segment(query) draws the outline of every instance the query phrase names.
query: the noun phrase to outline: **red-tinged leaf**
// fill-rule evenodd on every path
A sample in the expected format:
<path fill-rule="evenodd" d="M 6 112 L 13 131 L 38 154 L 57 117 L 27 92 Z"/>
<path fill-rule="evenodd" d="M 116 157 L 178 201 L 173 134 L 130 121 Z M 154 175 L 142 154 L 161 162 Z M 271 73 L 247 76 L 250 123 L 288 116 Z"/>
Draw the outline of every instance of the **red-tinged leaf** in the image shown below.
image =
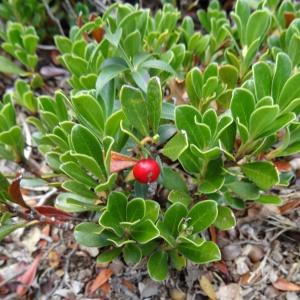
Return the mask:
<path fill-rule="evenodd" d="M 294 283 L 290 282 L 287 280 L 283 278 L 279 278 L 274 282 L 272 283 L 275 288 L 282 291 L 296 292 L 300 292 L 300 286 Z"/>
<path fill-rule="evenodd" d="M 229 272 L 227 266 L 225 262 L 221 260 L 222 261 L 214 262 L 213 265 L 215 269 L 216 269 L 228 277 L 229 277 Z"/>
<path fill-rule="evenodd" d="M 279 170 L 277 171 L 283 172 L 287 172 L 292 170 L 290 163 L 287 161 L 275 161 L 273 162 L 276 167 Z"/>
<path fill-rule="evenodd" d="M 137 159 L 134 158 L 129 156 L 124 155 L 120 153 L 115 152 L 111 152 L 111 159 L 110 170 L 113 174 L 113 172 L 118 172 L 125 169 L 129 168 L 133 166 L 137 163 Z"/>
<path fill-rule="evenodd" d="M 96 290 L 102 286 L 108 281 L 112 274 L 113 273 L 112 270 L 108 269 L 103 269 L 98 275 L 95 279 L 91 285 L 89 291 L 91 292 L 89 293 L 94 293 Z"/>
<path fill-rule="evenodd" d="M 42 206 L 38 206 L 34 207 L 35 211 L 36 211 L 40 214 L 45 216 L 49 218 L 55 218 L 55 220 L 64 221 L 70 220 L 72 217 L 72 215 L 57 208 L 51 206 L 43 205 Z"/>
<path fill-rule="evenodd" d="M 11 201 L 25 208 L 31 209 L 25 202 L 22 195 L 20 187 L 20 184 L 23 174 L 22 172 L 17 172 L 16 175 L 15 179 L 13 180 L 8 189 L 8 193 L 11 199 Z"/>
<path fill-rule="evenodd" d="M 16 293 L 21 297 L 25 294 L 28 289 L 32 284 L 36 276 L 37 269 L 39 265 L 41 259 L 41 255 L 39 254 L 40 255 L 36 256 L 34 260 L 25 273 L 19 277 L 18 276 L 18 280 L 20 283 L 17 288 Z"/>

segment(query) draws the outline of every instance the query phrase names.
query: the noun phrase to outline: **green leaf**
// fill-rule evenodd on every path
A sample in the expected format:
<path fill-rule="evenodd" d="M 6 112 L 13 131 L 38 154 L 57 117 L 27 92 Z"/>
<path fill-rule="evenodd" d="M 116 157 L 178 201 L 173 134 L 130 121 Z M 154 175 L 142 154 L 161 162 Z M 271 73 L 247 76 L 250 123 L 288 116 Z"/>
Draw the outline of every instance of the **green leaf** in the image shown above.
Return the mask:
<path fill-rule="evenodd" d="M 105 173 L 103 158 L 102 148 L 100 143 L 96 136 L 88 129 L 85 127 L 79 124 L 77 124 L 72 128 L 71 135 L 72 146 L 77 153 L 84 154 L 93 158 L 94 158 L 95 162 L 97 162 L 100 167 L 102 167 L 102 173 L 106 174 Z"/>
<path fill-rule="evenodd" d="M 170 120 L 174 121 L 175 117 L 175 112 L 174 114 L 175 109 L 175 105 L 172 103 L 167 102 L 163 102 L 162 107 L 162 109 L 161 118 L 166 120 Z"/>
<path fill-rule="evenodd" d="M 153 200 L 145 200 L 146 207 L 145 212 L 146 210 L 146 215 L 145 213 L 144 219 L 150 219 L 154 224 L 157 220 L 159 215 L 160 210 L 160 206 L 159 203 Z"/>
<path fill-rule="evenodd" d="M 146 206 L 145 205 L 145 201 L 141 198 L 136 198 L 131 200 L 130 200 L 127 205 L 126 217 L 126 221 L 134 223 L 133 222 L 143 219 L 145 215 Z"/>
<path fill-rule="evenodd" d="M 119 256 L 122 251 L 122 248 L 113 248 L 115 249 L 105 251 L 101 253 L 101 254 L 97 256 L 97 258 L 96 262 L 99 263 L 108 263 L 112 261 Z"/>
<path fill-rule="evenodd" d="M 75 227 L 74 232 L 75 240 L 80 244 L 89 247 L 98 247 L 98 248 L 110 245 L 111 244 L 107 239 L 110 235 L 107 233 L 103 232 L 103 228 L 100 226 L 94 223 L 87 222 L 83 222 Z"/>
<path fill-rule="evenodd" d="M 235 227 L 236 223 L 235 217 L 231 209 L 227 207 L 223 206 L 218 206 L 218 214 L 217 219 L 216 219 L 214 224 L 218 229 L 223 230 L 229 230 Z"/>
<path fill-rule="evenodd" d="M 110 30 L 110 29 L 106 31 L 105 37 L 110 43 L 116 47 L 118 47 L 122 34 L 122 28 L 118 28 L 113 34 Z"/>
<path fill-rule="evenodd" d="M 227 204 L 231 207 L 238 210 L 243 209 L 246 207 L 245 202 L 241 199 L 232 197 L 229 192 L 225 192 L 224 195 L 224 199 L 226 203 Z"/>
<path fill-rule="evenodd" d="M 69 53 L 72 51 L 72 43 L 69 38 L 62 36 L 55 35 L 54 38 L 55 44 L 58 49 L 62 54 Z"/>
<path fill-rule="evenodd" d="M 166 252 L 162 251 L 157 251 L 151 255 L 148 261 L 147 266 L 148 272 L 151 278 L 156 281 L 161 281 L 166 279 L 168 275 L 168 256 Z"/>
<path fill-rule="evenodd" d="M 279 181 L 279 177 L 278 172 L 274 165 L 270 162 L 264 161 L 258 161 L 256 162 L 255 162 L 244 164 L 241 167 L 242 172 L 253 182 L 260 188 L 264 190 L 270 189 L 272 186 L 276 185 Z"/>
<path fill-rule="evenodd" d="M 63 60 L 69 71 L 78 77 L 79 77 L 87 72 L 88 65 L 87 61 L 83 59 L 78 56 L 75 56 L 71 54 L 64 54 L 62 57 Z"/>
<path fill-rule="evenodd" d="M 255 201 L 261 204 L 267 204 L 278 205 L 278 206 L 282 205 L 282 200 L 279 196 L 273 195 L 259 195 L 261 196 L 257 199 Z"/>
<path fill-rule="evenodd" d="M 206 98 L 213 96 L 218 86 L 218 78 L 216 77 L 211 77 L 210 76 L 203 86 L 203 97 Z"/>
<path fill-rule="evenodd" d="M 168 200 L 172 203 L 181 203 L 187 207 L 189 206 L 192 201 L 192 198 L 186 193 L 175 190 L 173 190 L 169 193 L 168 198 Z"/>
<path fill-rule="evenodd" d="M 229 88 L 235 88 L 238 80 L 238 72 L 237 68 L 232 65 L 227 64 L 229 65 L 224 65 L 220 66 L 219 73 L 222 80 L 227 86 Z"/>
<path fill-rule="evenodd" d="M 261 40 L 263 39 L 265 35 L 271 24 L 271 17 L 269 11 L 265 10 L 257 10 L 253 13 L 252 13 L 248 20 L 246 30 L 246 43 L 248 47 L 256 40 L 259 38 Z"/>
<path fill-rule="evenodd" d="M 133 57 L 139 52 L 140 52 L 141 44 L 141 35 L 139 31 L 137 30 L 134 31 L 127 36 L 126 37 L 124 41 L 124 48 L 128 56 L 132 58 Z"/>
<path fill-rule="evenodd" d="M 95 98 L 90 95 L 79 95 L 77 96 L 73 96 L 72 98 L 72 102 L 79 119 L 83 119 L 87 125 L 91 126 L 101 133 L 103 133 L 104 129 L 104 116 L 103 111 L 100 104 L 95 99 Z"/>
<path fill-rule="evenodd" d="M 249 132 L 250 136 L 253 139 L 257 138 L 261 133 L 265 131 L 266 127 L 272 125 L 272 124 L 276 118 L 279 112 L 279 108 L 277 104 L 272 106 L 264 106 L 260 107 L 254 111 L 251 115 L 249 125 Z"/>
<path fill-rule="evenodd" d="M 254 98 L 252 94 L 249 90 L 242 88 L 236 88 L 233 93 L 232 96 L 230 110 L 231 108 L 232 115 L 235 119 L 239 118 L 240 122 L 247 127 L 248 126 L 251 113 L 254 111 L 255 106 L 255 102 Z"/>
<path fill-rule="evenodd" d="M 146 101 L 148 114 L 148 118 L 150 127 L 153 131 L 153 135 L 157 133 L 160 121 L 162 109 L 162 94 L 160 82 L 159 77 L 154 77 L 150 79 L 148 84 Z"/>
<path fill-rule="evenodd" d="M 200 121 L 201 120 L 201 116 L 198 110 L 191 106 L 185 105 L 180 105 L 175 108 L 175 119 L 176 127 L 180 130 L 184 130 L 187 134 L 189 142 L 196 145 L 197 145 L 201 150 L 203 146 L 202 141 L 203 140 L 198 137 L 202 137 L 202 132 L 201 127 L 196 125 L 195 120 L 196 119 Z"/>
<path fill-rule="evenodd" d="M 12 126 L 8 131 L 4 131 L 0 133 L 0 142 L 13 147 L 16 152 L 21 156 L 23 155 L 24 145 L 24 140 L 21 129 L 19 126 Z"/>
<path fill-rule="evenodd" d="M 168 245 L 169 245 L 173 248 L 177 247 L 176 246 L 176 240 L 174 236 L 172 235 L 167 227 L 163 222 L 159 220 L 156 225 L 160 233 L 160 237 L 166 241 Z"/>
<path fill-rule="evenodd" d="M 95 187 L 97 183 L 96 182 L 93 178 L 87 175 L 76 163 L 72 162 L 65 162 L 67 163 L 63 163 L 60 167 L 61 171 L 62 171 L 71 178 L 77 181 L 85 184 L 90 187 Z"/>
<path fill-rule="evenodd" d="M 271 94 L 272 74 L 271 70 L 267 63 L 266 63 L 262 61 L 257 63 L 253 66 L 253 74 L 255 85 L 255 91 L 257 99 L 257 100 L 262 99 L 262 98 Z"/>
<path fill-rule="evenodd" d="M 107 181 L 96 186 L 95 189 L 96 192 L 101 192 L 106 191 L 104 192 L 111 191 L 115 184 L 117 177 L 117 173 L 113 173 L 108 177 Z"/>
<path fill-rule="evenodd" d="M 256 185 L 253 184 L 248 182 L 239 181 L 235 181 L 233 182 L 225 185 L 239 197 L 245 200 L 254 200 L 258 198 L 259 196 L 259 190 Z"/>
<path fill-rule="evenodd" d="M 182 255 L 176 250 L 173 250 L 169 251 L 169 254 L 171 261 L 172 264 L 176 270 L 180 271 L 184 268 L 186 267 L 186 258 Z"/>
<path fill-rule="evenodd" d="M 285 83 L 282 89 L 280 94 L 278 103 L 281 109 L 284 108 L 290 104 L 294 99 L 299 98 L 300 90 L 300 73 L 297 73 L 290 77 Z"/>
<path fill-rule="evenodd" d="M 10 74 L 21 75 L 25 73 L 25 71 L 23 70 L 10 60 L 7 58 L 1 55 L 0 56 L 0 72 L 7 74 Z"/>
<path fill-rule="evenodd" d="M 272 122 L 272 124 L 265 128 L 266 129 L 262 132 L 261 132 L 259 136 L 257 136 L 258 138 L 270 136 L 285 128 L 292 122 L 296 119 L 296 115 L 295 114 L 290 112 L 291 113 L 286 113 L 276 118 L 274 122 Z"/>
<path fill-rule="evenodd" d="M 295 33 L 292 37 L 289 43 L 288 48 L 288 54 L 292 61 L 294 66 L 297 66 L 300 62 L 300 38 L 299 34 L 297 34 Z"/>
<path fill-rule="evenodd" d="M 124 60 L 120 58 L 110 58 L 109 60 L 105 61 L 101 68 L 101 70 L 96 82 L 96 89 L 98 94 L 99 94 L 107 83 L 111 80 L 124 72 L 124 71 L 128 70 L 128 66 Z"/>
<path fill-rule="evenodd" d="M 178 245 L 178 251 L 188 258 L 190 260 L 198 264 L 204 264 L 219 260 L 221 259 L 221 255 L 220 251 L 218 247 L 214 242 L 208 241 L 201 244 L 203 245 L 197 246 L 192 243 L 182 243 Z"/>
<path fill-rule="evenodd" d="M 171 234 L 176 238 L 179 232 L 178 226 L 187 215 L 188 213 L 187 208 L 182 204 L 178 202 L 173 204 L 167 209 L 165 213 L 163 222 L 166 227 L 170 233 Z"/>
<path fill-rule="evenodd" d="M 167 63 L 161 60 L 147 60 L 141 64 L 142 69 L 143 68 L 150 69 L 156 69 L 161 71 L 165 71 L 172 74 L 175 74 L 175 72 L 171 66 Z"/>
<path fill-rule="evenodd" d="M 219 190 L 223 185 L 225 180 L 222 169 L 223 167 L 222 159 L 220 158 L 218 159 L 212 160 L 208 163 L 203 181 L 200 181 L 199 187 L 199 191 L 202 193 L 207 193 L 205 194 L 213 193 Z M 219 150 L 218 153 L 219 155 Z"/>
<path fill-rule="evenodd" d="M 211 200 L 205 200 L 198 203 L 192 207 L 188 214 L 188 218 L 191 218 L 188 222 L 189 226 L 191 226 L 193 230 L 193 232 L 200 232 L 207 228 L 211 225 L 213 224 L 217 217 L 218 212 L 217 208 L 217 204 L 215 201 Z"/>
<path fill-rule="evenodd" d="M 123 256 L 126 263 L 130 265 L 131 264 L 135 264 L 139 263 L 142 257 L 142 252 L 140 248 L 134 244 L 130 243 L 131 244 L 126 244 L 126 245 L 123 250 Z"/>
<path fill-rule="evenodd" d="M 146 102 L 143 97 L 142 93 L 138 89 L 128 86 L 124 85 L 121 89 L 120 94 L 120 98 L 122 106 L 123 111 L 125 115 L 128 120 L 135 128 L 137 130 L 144 136 L 149 136 L 149 129 L 147 112 L 145 110 Z"/>
<path fill-rule="evenodd" d="M 5 224 L 0 226 L 0 241 L 2 241 L 5 237 L 13 232 L 18 229 L 26 226 L 26 223 L 16 223 L 12 224 Z"/>
<path fill-rule="evenodd" d="M 200 68 L 195 67 L 188 72 L 185 80 L 186 90 L 188 94 L 189 98 L 190 101 L 193 106 L 198 107 L 200 101 L 202 96 L 202 91 L 203 81 L 202 74 L 199 69 Z"/>
<path fill-rule="evenodd" d="M 109 194 L 107 205 L 107 209 L 119 222 L 126 221 L 126 212 L 127 202 L 127 198 L 123 193 L 114 191 Z"/>
<path fill-rule="evenodd" d="M 166 188 L 170 190 L 177 190 L 183 192 L 187 192 L 187 187 L 185 182 L 179 173 L 168 167 L 164 167 L 162 170 L 161 178 L 161 182 L 165 187 Z"/>
<path fill-rule="evenodd" d="M 86 198 L 96 199 L 97 198 L 96 196 L 85 184 L 77 182 L 78 181 L 68 180 L 70 181 L 65 181 L 62 185 L 62 187 L 68 191 L 72 192 Z"/>
<path fill-rule="evenodd" d="M 176 161 L 179 157 L 186 149 L 188 147 L 188 143 L 187 136 L 184 130 L 183 130 L 179 132 L 176 135 L 170 139 L 164 147 L 162 151 L 163 155 L 167 156 L 169 158 L 173 161 Z"/>
<path fill-rule="evenodd" d="M 78 195 L 80 194 L 66 193 L 60 193 L 56 199 L 55 202 L 55 207 L 67 212 L 76 213 L 82 212 L 91 211 L 95 212 L 100 210 L 101 206 L 95 204 L 95 200 L 90 198 L 91 197 L 85 197 Z"/>
<path fill-rule="evenodd" d="M 272 96 L 276 103 L 278 103 L 279 99 L 280 91 L 281 93 L 282 88 L 289 78 L 292 71 L 292 66 L 291 61 L 288 55 L 282 52 L 277 54 L 276 59 L 275 69 L 272 84 Z"/>
<path fill-rule="evenodd" d="M 150 220 L 144 220 L 132 226 L 131 230 L 131 234 L 132 238 L 138 242 L 138 243 L 145 244 L 158 237 L 159 235 L 159 231 L 152 221 Z"/>

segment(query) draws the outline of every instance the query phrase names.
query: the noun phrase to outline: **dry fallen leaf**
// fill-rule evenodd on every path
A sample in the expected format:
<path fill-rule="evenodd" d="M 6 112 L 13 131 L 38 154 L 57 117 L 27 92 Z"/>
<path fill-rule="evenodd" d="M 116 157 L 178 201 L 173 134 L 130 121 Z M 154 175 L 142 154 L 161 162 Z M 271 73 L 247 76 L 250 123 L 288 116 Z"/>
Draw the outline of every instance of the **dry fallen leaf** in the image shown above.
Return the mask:
<path fill-rule="evenodd" d="M 182 291 L 178 289 L 172 289 L 170 292 L 171 299 L 174 300 L 185 300 L 186 298 L 186 294 Z"/>
<path fill-rule="evenodd" d="M 113 172 L 118 172 L 124 169 L 126 169 L 135 165 L 137 161 L 135 158 L 121 154 L 122 153 L 112 152 L 111 154 L 111 158 L 110 171 Z"/>
<path fill-rule="evenodd" d="M 122 281 L 122 285 L 123 285 L 130 291 L 134 293 L 136 293 L 137 289 L 135 285 L 128 280 L 127 279 L 123 279 Z"/>
<path fill-rule="evenodd" d="M 300 292 L 300 285 L 298 285 L 294 283 L 290 282 L 287 280 L 283 278 L 279 278 L 274 282 L 272 283 L 275 288 L 282 291 L 299 292 Z"/>
<path fill-rule="evenodd" d="M 48 260 L 49 266 L 53 268 L 57 268 L 59 266 L 60 262 L 60 256 L 58 252 L 54 250 L 52 251 L 50 251 L 48 255 Z"/>
<path fill-rule="evenodd" d="M 41 255 L 39 254 L 40 255 L 36 256 L 34 260 L 28 268 L 26 272 L 20 276 L 18 278 L 18 282 L 20 282 L 20 283 L 17 288 L 16 292 L 20 297 L 24 295 L 28 289 L 32 284 L 36 276 L 37 269 L 39 265 L 41 259 Z"/>
<path fill-rule="evenodd" d="M 279 209 L 280 209 L 281 214 L 284 214 L 298 207 L 299 205 L 300 207 L 300 203 L 299 199 L 291 199 L 293 200 L 289 200 L 286 204 L 282 205 Z"/>
<path fill-rule="evenodd" d="M 108 294 L 110 292 L 111 286 L 108 282 L 104 283 L 100 288 L 102 291 L 103 292 L 106 294 Z"/>
<path fill-rule="evenodd" d="M 103 269 L 98 275 L 95 279 L 90 287 L 89 291 L 92 293 L 94 293 L 94 292 L 108 281 L 112 274 L 113 273 L 112 270 L 108 269 Z"/>
<path fill-rule="evenodd" d="M 214 288 L 207 277 L 204 275 L 202 275 L 199 281 L 200 286 L 201 288 L 208 297 L 212 300 L 216 300 L 216 294 Z"/>

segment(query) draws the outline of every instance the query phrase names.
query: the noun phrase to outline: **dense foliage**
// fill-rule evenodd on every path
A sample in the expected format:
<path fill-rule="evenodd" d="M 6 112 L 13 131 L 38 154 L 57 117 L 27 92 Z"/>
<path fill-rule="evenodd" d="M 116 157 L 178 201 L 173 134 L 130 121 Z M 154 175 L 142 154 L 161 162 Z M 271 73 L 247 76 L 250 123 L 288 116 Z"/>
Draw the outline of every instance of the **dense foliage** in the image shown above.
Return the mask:
<path fill-rule="evenodd" d="M 108 262 L 121 255 L 127 264 L 136 264 L 146 256 L 149 275 L 155 280 L 165 280 L 170 268 L 184 269 L 187 259 L 199 265 L 219 260 L 221 255 L 217 244 L 209 240 L 207 229 L 214 226 L 221 230 L 228 230 L 235 226 L 234 210 L 243 209 L 249 201 L 280 206 L 282 200 L 270 190 L 276 185 L 288 185 L 292 176 L 287 172 L 279 173 L 273 160 L 300 152 L 300 125 L 298 118 L 300 111 L 300 5 L 293 1 L 266 0 L 253 2 L 254 7 L 250 7 L 249 1 L 238 0 L 229 17 L 216 1 L 211 1 L 207 10 L 198 10 L 196 21 L 189 16 L 182 16 L 176 8 L 167 4 L 153 15 L 149 10 L 126 4 L 114 4 L 102 15 L 80 26 L 72 26 L 69 36 L 55 35 L 55 44 L 60 53 L 60 63 L 70 72 L 69 91 L 57 90 L 54 95 L 41 95 L 35 90 L 43 84 L 37 68 L 38 57 L 36 51 L 39 39 L 33 27 L 11 21 L 7 22 L 2 49 L 20 62 L 17 66 L 4 56 L 0 58 L 6 72 L 19 75 L 12 93 L 5 94 L 0 105 L 0 155 L 3 159 L 14 161 L 30 172 L 31 160 L 25 154 L 29 142 L 24 140 L 22 124 L 15 113 L 22 107 L 28 115 L 26 122 L 34 128 L 31 143 L 36 146 L 50 169 L 52 174 L 33 173 L 57 188 L 55 207 L 71 214 L 89 213 L 90 221 L 78 224 L 74 231 L 76 241 L 82 245 L 101 248 L 97 262 Z M 0 178 L 1 219 L 0 238 L 4 237 L 15 229 L 32 223 L 15 221 L 15 204 L 31 210 L 37 218 L 40 213 L 38 207 L 30 208 L 16 192 L 16 178 L 11 185 L 3 174 Z M 160 177 L 156 183 L 143 184 L 133 179 L 132 168 L 139 160 L 151 157 L 160 165 Z"/>

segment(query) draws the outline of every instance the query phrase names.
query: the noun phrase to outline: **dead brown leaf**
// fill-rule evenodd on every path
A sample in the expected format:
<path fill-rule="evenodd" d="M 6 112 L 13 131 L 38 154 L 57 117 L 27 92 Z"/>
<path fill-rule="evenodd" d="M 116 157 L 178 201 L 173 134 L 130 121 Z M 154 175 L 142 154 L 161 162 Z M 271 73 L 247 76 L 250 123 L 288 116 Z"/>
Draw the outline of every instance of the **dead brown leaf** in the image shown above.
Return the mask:
<path fill-rule="evenodd" d="M 286 27 L 290 27 L 289 26 L 295 18 L 296 17 L 294 13 L 292 12 L 284 12 L 284 15 Z"/>
<path fill-rule="evenodd" d="M 298 207 L 299 205 L 300 207 L 300 200 L 298 199 L 291 199 L 293 200 L 289 200 L 286 204 L 282 205 L 279 209 L 280 209 L 281 214 L 284 214 Z"/>
<path fill-rule="evenodd" d="M 90 292 L 93 293 L 99 288 L 107 282 L 111 276 L 113 272 L 109 269 L 103 269 L 94 280 L 89 289 Z"/>
<path fill-rule="evenodd" d="M 300 292 L 300 285 L 298 285 L 294 283 L 290 282 L 287 280 L 283 278 L 279 278 L 274 282 L 272 283 L 275 288 L 282 291 L 296 292 Z"/>
<path fill-rule="evenodd" d="M 127 279 L 123 279 L 122 281 L 122 285 L 123 285 L 129 290 L 134 293 L 136 293 L 137 289 L 135 285 L 128 280 Z"/>
<path fill-rule="evenodd" d="M 169 85 L 170 93 L 168 97 L 168 98 L 172 99 L 173 97 L 175 100 L 176 105 L 185 104 L 186 104 L 187 100 L 187 95 L 185 89 L 185 85 L 184 81 L 178 80 L 179 79 L 174 79 L 170 81 Z"/>
<path fill-rule="evenodd" d="M 58 252 L 54 250 L 52 251 L 50 251 L 48 255 L 48 260 L 49 266 L 53 268 L 57 268 L 59 266 L 60 262 L 60 256 Z"/>
<path fill-rule="evenodd" d="M 20 283 L 17 288 L 16 292 L 20 297 L 24 295 L 28 289 L 32 284 L 36 276 L 37 269 L 39 265 L 41 259 L 41 255 L 40 254 L 36 256 L 34 260 L 28 268 L 26 272 L 19 277 L 18 278 L 18 282 L 20 282 Z"/>
<path fill-rule="evenodd" d="M 135 158 L 115 152 L 112 152 L 111 154 L 111 158 L 110 171 L 113 172 L 118 172 L 122 170 L 126 169 L 135 165 L 137 161 Z"/>
<path fill-rule="evenodd" d="M 204 275 L 202 275 L 199 281 L 199 283 L 201 288 L 208 297 L 212 300 L 216 300 L 216 294 L 214 288 L 208 278 Z"/>
<path fill-rule="evenodd" d="M 288 172 L 292 170 L 292 168 L 289 162 L 287 161 L 275 161 L 273 162 L 275 166 L 278 170 L 278 171 L 283 172 Z"/>

